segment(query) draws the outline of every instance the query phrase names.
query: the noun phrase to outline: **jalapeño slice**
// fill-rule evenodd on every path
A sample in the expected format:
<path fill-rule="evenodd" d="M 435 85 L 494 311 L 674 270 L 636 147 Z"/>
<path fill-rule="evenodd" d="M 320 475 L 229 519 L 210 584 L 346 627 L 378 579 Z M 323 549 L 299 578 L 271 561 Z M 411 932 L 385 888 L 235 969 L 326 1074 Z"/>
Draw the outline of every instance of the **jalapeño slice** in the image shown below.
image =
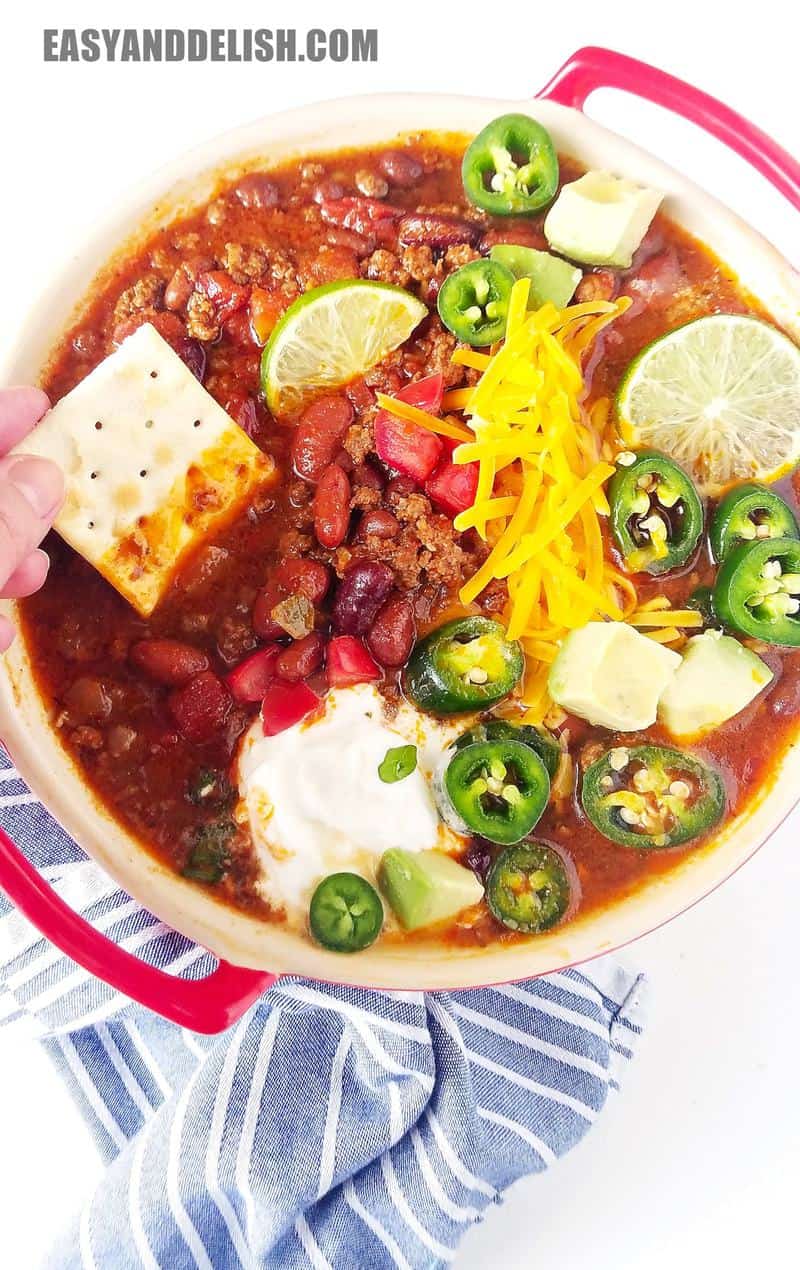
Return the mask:
<path fill-rule="evenodd" d="M 537 753 L 519 741 L 510 738 L 473 743 L 455 752 L 444 773 L 444 789 L 456 816 L 470 832 L 496 843 L 509 844 L 518 842 L 530 832 L 539 820 L 547 804 L 550 790 L 550 780 L 545 766 Z"/>
<path fill-rule="evenodd" d="M 519 741 L 534 750 L 542 760 L 551 781 L 555 778 L 561 759 L 561 747 L 554 735 L 542 726 L 526 725 L 517 725 L 505 719 L 488 719 L 476 725 L 457 739 L 454 748 L 459 749 L 478 742 L 510 739 Z"/>
<path fill-rule="evenodd" d="M 489 909 L 498 921 L 512 930 L 528 934 L 538 933 L 550 929 L 562 918 L 570 903 L 570 884 L 565 866 L 559 855 L 550 847 L 540 842 L 532 841 L 506 847 L 493 863 L 487 876 L 486 899 Z"/>
<path fill-rule="evenodd" d="M 752 541 L 779 538 L 800 538 L 800 532 L 794 513 L 783 499 L 771 489 L 757 483 L 746 483 L 731 490 L 720 502 L 713 517 L 709 533 L 710 544 L 715 561 L 721 562 L 733 547 Z"/>
<path fill-rule="evenodd" d="M 515 279 L 510 270 L 494 261 L 483 259 L 473 261 L 460 268 L 446 278 L 438 294 L 437 309 L 442 322 L 459 340 L 477 347 L 487 346 L 503 338 L 506 327 L 510 297 Z"/>
<path fill-rule="evenodd" d="M 550 135 L 542 125 L 526 115 L 514 113 L 502 116 L 489 123 L 474 139 L 465 153 L 462 166 L 462 179 L 466 195 L 474 205 L 495 215 L 524 215 L 538 213 L 552 201 L 558 188 L 559 172 L 558 158 Z"/>
<path fill-rule="evenodd" d="M 703 528 L 703 508 L 698 494 L 688 475 L 668 457 L 655 451 L 646 450 L 638 453 L 619 456 L 617 470 L 608 487 L 613 537 L 629 572 L 660 574 L 684 564 L 695 550 Z"/>
<path fill-rule="evenodd" d="M 688 842 L 713 828 L 721 818 L 725 805 L 724 787 L 716 771 L 695 757 L 672 748 L 653 745 L 613 747 L 588 767 L 583 777 L 581 800 L 587 817 L 603 836 L 624 846 L 646 849 L 666 848 Z"/>
<path fill-rule="evenodd" d="M 501 624 L 485 617 L 473 616 L 448 622 L 433 631 L 415 646 L 404 673 L 404 689 L 416 706 L 435 714 L 447 715 L 489 708 L 506 696 L 515 688 L 522 675 L 524 662 L 521 647 L 516 641 L 509 641 Z"/>
<path fill-rule="evenodd" d="M 310 903 L 309 920 L 311 932 L 318 943 L 329 950 L 345 953 L 360 951 L 372 944 L 380 933 L 384 918 L 383 907 L 377 891 L 361 876 L 350 872 L 340 872 L 327 876 L 317 887 Z"/>
<path fill-rule="evenodd" d="M 800 647 L 800 543 L 796 538 L 766 539 L 731 547 L 720 567 L 713 593 L 714 611 L 724 624 L 741 634 L 773 644 L 789 647 Z"/>

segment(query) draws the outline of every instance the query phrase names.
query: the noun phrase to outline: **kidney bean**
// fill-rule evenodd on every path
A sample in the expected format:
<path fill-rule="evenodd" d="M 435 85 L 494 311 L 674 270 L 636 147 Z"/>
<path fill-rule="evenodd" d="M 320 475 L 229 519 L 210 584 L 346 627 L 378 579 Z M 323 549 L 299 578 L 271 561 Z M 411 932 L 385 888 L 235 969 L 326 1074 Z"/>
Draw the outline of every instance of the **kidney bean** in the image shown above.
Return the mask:
<path fill-rule="evenodd" d="M 410 476 L 399 476 L 394 478 L 388 483 L 385 493 L 385 500 L 392 507 L 396 508 L 400 502 L 407 498 L 419 488 Z"/>
<path fill-rule="evenodd" d="M 392 184 L 400 188 L 411 188 L 420 180 L 423 174 L 422 164 L 410 154 L 400 150 L 386 151 L 379 159 L 379 165 L 384 174 Z"/>
<path fill-rule="evenodd" d="M 209 668 L 209 659 L 204 652 L 187 643 L 171 639 L 148 639 L 135 642 L 128 653 L 131 664 L 157 682 L 171 686 L 180 686 L 196 675 Z"/>
<path fill-rule="evenodd" d="M 64 694 L 64 703 L 73 722 L 102 722 L 110 716 L 112 709 L 112 700 L 102 680 L 87 676 L 82 676 L 73 682 Z"/>
<path fill-rule="evenodd" d="M 236 197 L 242 206 L 248 209 L 263 210 L 277 206 L 280 199 L 280 193 L 276 184 L 265 174 L 253 172 L 247 175 L 238 182 L 234 191 Z"/>
<path fill-rule="evenodd" d="M 248 305 L 250 296 L 250 288 L 237 285 L 225 270 L 212 270 L 201 274 L 197 278 L 196 287 L 214 306 L 218 321 L 224 322 L 241 309 Z"/>
<path fill-rule="evenodd" d="M 606 301 L 610 300 L 616 291 L 617 283 L 616 276 L 609 270 L 602 269 L 585 274 L 578 284 L 575 294 L 576 303 L 591 302 L 599 300 Z"/>
<path fill-rule="evenodd" d="M 340 634 L 365 635 L 394 585 L 394 577 L 391 569 L 383 563 L 371 561 L 357 561 L 349 566 L 338 586 L 332 609 L 332 619 L 335 630 Z"/>
<path fill-rule="evenodd" d="M 409 598 L 403 595 L 394 595 L 388 599 L 377 614 L 367 634 L 366 641 L 368 648 L 377 661 L 385 667 L 394 667 L 401 666 L 407 661 L 416 638 L 416 631 L 413 606 Z"/>
<path fill-rule="evenodd" d="M 194 282 L 188 275 L 184 267 L 180 266 L 176 270 L 166 287 L 164 294 L 164 306 L 170 310 L 179 310 L 184 309 L 188 300 L 194 289 Z"/>
<path fill-rule="evenodd" d="M 324 202 L 340 200 L 344 195 L 344 186 L 337 181 L 330 178 L 319 180 L 315 185 L 311 192 L 311 198 L 315 203 L 320 204 Z"/>
<path fill-rule="evenodd" d="M 167 706 L 181 734 L 189 741 L 196 744 L 202 744 L 213 740 L 223 727 L 230 711 L 232 703 L 230 693 L 222 681 L 212 671 L 204 671 L 172 691 L 167 699 Z"/>
<path fill-rule="evenodd" d="M 362 194 L 368 197 L 381 199 L 387 196 L 389 188 L 387 181 L 382 177 L 368 169 L 360 169 L 355 174 L 354 180 L 357 190 Z"/>
<path fill-rule="evenodd" d="M 269 641 L 285 637 L 285 632 L 272 616 L 272 611 L 285 595 L 273 580 L 265 586 L 258 594 L 254 603 L 251 620 L 254 633 L 259 639 Z"/>
<path fill-rule="evenodd" d="M 174 350 L 201 384 L 204 380 L 207 364 L 207 355 L 205 347 L 197 340 L 187 336 L 173 344 Z"/>
<path fill-rule="evenodd" d="M 509 244 L 525 246 L 540 250 L 548 250 L 548 245 L 541 225 L 533 222 L 515 220 L 502 228 L 493 228 L 486 231 L 481 238 L 479 246 L 482 253 L 487 254 L 493 246 Z"/>
<path fill-rule="evenodd" d="M 323 472 L 332 462 L 353 419 L 353 409 L 346 396 L 327 396 L 318 399 L 305 410 L 298 423 L 292 440 L 291 455 L 294 469 L 298 476 L 313 483 L 319 480 Z"/>
<path fill-rule="evenodd" d="M 434 214 L 411 214 L 403 217 L 399 223 L 398 234 L 400 240 L 405 246 L 418 245 L 426 245 L 436 250 L 463 243 L 474 245 L 482 235 L 481 227 L 472 222 L 454 216 Z"/>
<path fill-rule="evenodd" d="M 319 632 L 312 632 L 300 640 L 296 641 L 280 653 L 275 663 L 276 673 L 280 678 L 289 682 L 298 682 L 305 679 L 321 666 L 324 660 L 325 640 Z"/>
<path fill-rule="evenodd" d="M 330 228 L 327 234 L 327 242 L 334 247 L 344 248 L 352 252 L 357 258 L 363 258 L 371 254 L 375 248 L 375 242 L 374 238 L 343 228 Z"/>
<path fill-rule="evenodd" d="M 352 479 L 355 486 L 360 488 L 363 487 L 379 491 L 383 490 L 385 483 L 383 475 L 369 462 L 362 462 L 355 466 L 352 475 Z"/>
<path fill-rule="evenodd" d="M 339 465 L 334 462 L 325 472 L 318 483 L 314 500 L 314 527 L 316 536 L 321 545 L 330 549 L 338 547 L 345 539 L 349 525 L 351 488 L 348 476 Z"/>
<path fill-rule="evenodd" d="M 275 573 L 276 580 L 284 594 L 304 594 L 316 607 L 323 601 L 330 585 L 330 572 L 327 566 L 318 561 L 295 557 L 290 557 L 282 562 Z"/>
<path fill-rule="evenodd" d="M 375 508 L 364 513 L 358 527 L 358 537 L 363 538 L 370 535 L 382 538 L 394 538 L 400 531 L 400 524 L 391 512 L 382 508 Z"/>

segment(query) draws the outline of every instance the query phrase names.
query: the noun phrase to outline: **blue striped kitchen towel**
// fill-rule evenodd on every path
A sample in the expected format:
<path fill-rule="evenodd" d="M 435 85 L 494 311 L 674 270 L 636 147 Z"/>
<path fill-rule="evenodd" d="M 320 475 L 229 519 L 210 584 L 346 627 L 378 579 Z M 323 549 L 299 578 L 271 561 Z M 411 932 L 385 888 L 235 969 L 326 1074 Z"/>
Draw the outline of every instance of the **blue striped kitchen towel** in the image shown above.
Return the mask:
<path fill-rule="evenodd" d="M 605 961 L 518 985 L 448 994 L 378 993 L 284 978 L 227 1033 L 207 1039 L 170 1025 L 88 976 L 44 941 L 27 922 L 7 906 L 0 908 L 0 1018 L 41 1038 L 83 1111 L 109 1167 L 94 1196 L 47 1263 L 58 1270 L 169 1270 L 253 1267 L 375 1270 L 440 1266 L 453 1261 L 462 1235 L 515 1179 L 545 1169 L 584 1136 L 616 1087 L 640 1031 L 641 978 Z M 146 960 L 192 978 L 208 974 L 210 957 L 139 908 L 82 854 L 33 797 L 5 760 L 0 760 L 0 823 L 54 886 L 99 929 Z"/>

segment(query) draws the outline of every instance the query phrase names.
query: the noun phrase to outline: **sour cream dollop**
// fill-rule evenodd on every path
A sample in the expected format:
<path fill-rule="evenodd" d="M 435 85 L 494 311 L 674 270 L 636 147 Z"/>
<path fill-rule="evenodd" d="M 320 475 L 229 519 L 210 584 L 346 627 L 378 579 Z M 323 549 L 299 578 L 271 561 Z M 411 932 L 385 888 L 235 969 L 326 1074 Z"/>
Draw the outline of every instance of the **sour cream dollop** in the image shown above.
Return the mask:
<path fill-rule="evenodd" d="M 327 693 L 322 714 L 269 738 L 265 735 L 258 719 L 244 736 L 239 751 L 236 776 L 241 798 L 239 813 L 247 820 L 263 872 L 259 888 L 267 901 L 284 907 L 290 924 L 304 923 L 313 890 L 324 875 L 341 870 L 355 871 L 373 882 L 382 852 L 397 847 L 413 852 L 429 849 L 452 850 L 463 841 L 441 821 L 434 797 L 434 776 L 448 746 L 465 724 L 443 723 L 424 716 L 405 703 L 390 717 L 384 700 L 372 685 L 362 685 Z M 408 744 L 417 746 L 417 768 L 412 774 L 392 784 L 381 780 L 378 769 L 389 749 Z"/>

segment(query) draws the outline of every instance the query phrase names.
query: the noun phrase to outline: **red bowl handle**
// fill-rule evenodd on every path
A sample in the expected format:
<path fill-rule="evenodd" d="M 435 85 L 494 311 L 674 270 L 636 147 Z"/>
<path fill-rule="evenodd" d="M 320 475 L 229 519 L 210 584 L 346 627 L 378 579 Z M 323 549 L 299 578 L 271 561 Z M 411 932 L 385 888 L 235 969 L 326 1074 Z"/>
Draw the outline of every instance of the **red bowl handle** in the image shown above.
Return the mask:
<path fill-rule="evenodd" d="M 800 163 L 759 128 L 717 99 L 679 79 L 646 63 L 612 50 L 589 46 L 574 53 L 537 96 L 581 110 L 589 95 L 599 88 L 614 88 L 634 94 L 677 113 L 723 142 L 755 168 L 800 211 Z"/>
<path fill-rule="evenodd" d="M 180 979 L 142 961 L 124 950 L 94 928 L 62 900 L 30 863 L 4 831 L 0 830 L 0 887 L 19 910 L 54 944 L 83 968 L 127 996 L 175 1023 L 200 1033 L 214 1034 L 232 1025 L 277 978 L 272 974 L 239 968 L 221 960 L 210 975 L 201 980 Z"/>

